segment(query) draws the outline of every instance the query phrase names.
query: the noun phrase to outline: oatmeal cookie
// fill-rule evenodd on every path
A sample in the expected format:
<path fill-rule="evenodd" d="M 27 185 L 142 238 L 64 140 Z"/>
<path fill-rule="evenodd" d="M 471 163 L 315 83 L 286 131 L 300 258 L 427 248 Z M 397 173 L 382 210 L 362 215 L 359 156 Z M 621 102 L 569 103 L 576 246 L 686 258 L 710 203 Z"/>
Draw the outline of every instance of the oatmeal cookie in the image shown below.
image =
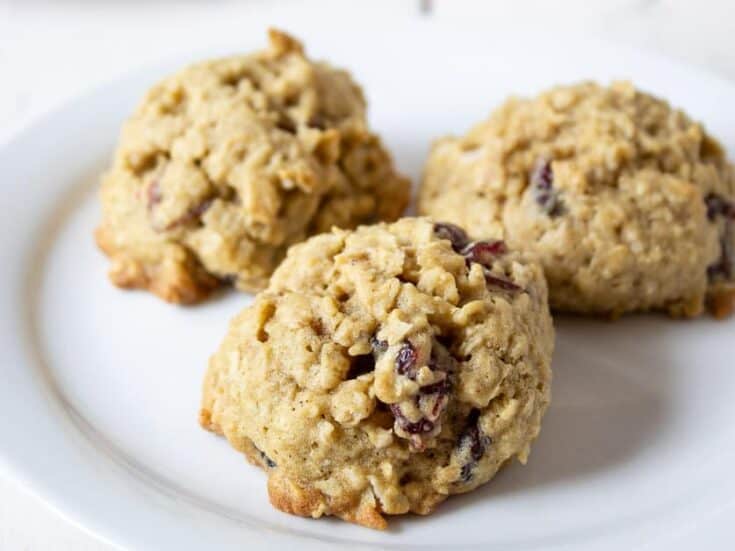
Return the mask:
<path fill-rule="evenodd" d="M 429 156 L 419 197 L 419 212 L 465 226 L 472 235 L 496 235 L 507 240 L 512 247 L 529 249 L 540 258 L 548 281 L 551 307 L 561 311 L 616 315 L 631 311 L 664 310 L 675 316 L 697 316 L 708 300 L 715 315 L 722 317 L 732 310 L 735 291 L 735 171 L 718 143 L 699 124 L 664 101 L 635 89 L 630 83 L 618 82 L 606 88 L 593 83 L 557 87 L 533 99 L 511 99 L 465 136 L 438 140 Z"/>
<path fill-rule="evenodd" d="M 448 495 L 471 491 L 491 479 L 499 468 L 515 457 L 524 464 L 550 400 L 551 362 L 554 334 L 548 307 L 546 286 L 541 266 L 497 240 L 471 241 L 460 227 L 408 217 L 390 225 L 363 226 L 354 231 L 334 230 L 292 247 L 267 288 L 233 322 L 219 350 L 212 356 L 204 384 L 200 424 L 226 437 L 234 447 L 267 472 L 270 500 L 275 507 L 293 514 L 315 517 L 332 515 L 373 528 L 385 528 L 384 514 L 431 513 Z"/>
<path fill-rule="evenodd" d="M 406 207 L 410 183 L 395 172 L 390 157 L 367 125 L 364 96 L 347 72 L 307 59 L 299 42 L 281 32 L 270 31 L 270 46 L 261 52 L 200 63 L 187 68 L 153 86 L 123 129 L 113 163 L 103 179 L 101 195 L 104 216 L 95 236 L 100 247 L 111 257 L 110 279 L 118 286 L 144 288 L 171 302 L 189 303 L 199 301 L 213 288 L 229 282 L 246 291 L 261 290 L 291 244 L 334 227 L 354 227 L 361 223 L 396 219 Z"/>

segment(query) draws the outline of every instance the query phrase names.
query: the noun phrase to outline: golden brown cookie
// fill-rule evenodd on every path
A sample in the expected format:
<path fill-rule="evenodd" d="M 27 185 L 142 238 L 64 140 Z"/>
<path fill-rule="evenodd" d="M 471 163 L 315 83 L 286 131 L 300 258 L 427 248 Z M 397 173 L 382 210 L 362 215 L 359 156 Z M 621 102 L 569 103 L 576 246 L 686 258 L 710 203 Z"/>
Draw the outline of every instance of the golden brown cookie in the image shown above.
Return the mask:
<path fill-rule="evenodd" d="M 261 290 L 290 245 L 334 226 L 346 227 L 399 217 L 409 198 L 409 182 L 394 171 L 390 157 L 367 125 L 364 96 L 347 72 L 307 58 L 299 42 L 283 33 L 271 31 L 269 48 L 258 53 L 209 61 L 191 66 L 153 86 L 123 129 L 113 163 L 103 178 L 101 196 L 104 216 L 96 234 L 98 244 L 111 258 L 110 278 L 118 286 L 144 288 L 171 302 L 191 303 L 200 300 L 213 288 L 230 282 L 245 291 Z"/>
<path fill-rule="evenodd" d="M 512 247 L 530 250 L 538 256 L 548 277 L 551 308 L 563 311 L 616 315 L 631 311 L 664 310 L 675 316 L 698 316 L 707 300 L 720 317 L 732 309 L 735 286 L 735 169 L 727 161 L 719 144 L 697 123 L 662 100 L 635 89 L 630 83 L 617 82 L 607 88 L 591 83 L 557 87 L 532 99 L 510 99 L 464 137 L 438 140 L 427 162 L 419 199 L 419 212 L 464 226 L 473 235 L 497 235 L 505 238 Z"/>
<path fill-rule="evenodd" d="M 516 456 L 524 464 L 549 402 L 554 331 L 548 309 L 546 284 L 540 266 L 496 240 L 471 241 L 460 228 L 409 217 L 395 223 L 361 227 L 354 231 L 335 230 L 292 247 L 265 291 L 233 321 L 222 345 L 212 358 L 205 380 L 200 421 L 204 427 L 223 435 L 252 462 L 267 471 L 271 504 L 289 513 L 314 517 L 332 515 L 373 528 L 386 527 L 384 516 L 412 512 L 426 515 L 450 495 L 470 491 L 490 480 L 501 466 Z"/>

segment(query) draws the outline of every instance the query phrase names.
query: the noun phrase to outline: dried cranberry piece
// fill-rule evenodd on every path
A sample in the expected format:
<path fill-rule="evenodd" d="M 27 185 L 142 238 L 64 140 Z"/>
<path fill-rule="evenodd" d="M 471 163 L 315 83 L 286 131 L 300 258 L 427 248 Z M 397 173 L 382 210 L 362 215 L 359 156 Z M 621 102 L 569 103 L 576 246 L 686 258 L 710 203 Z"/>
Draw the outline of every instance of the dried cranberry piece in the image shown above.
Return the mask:
<path fill-rule="evenodd" d="M 373 351 L 373 353 L 377 354 L 384 353 L 388 348 L 388 341 L 378 339 L 374 334 L 370 339 L 369 342 Z"/>
<path fill-rule="evenodd" d="M 421 388 L 419 396 L 419 407 L 426 415 L 431 420 L 437 420 L 446 406 L 448 401 L 448 396 L 452 387 L 450 380 L 446 378 L 443 380 Z"/>
<path fill-rule="evenodd" d="M 214 201 L 214 197 L 209 197 L 188 208 L 182 215 L 170 222 L 164 227 L 158 227 L 154 224 L 153 230 L 157 231 L 169 231 L 179 226 L 188 224 L 200 218 L 210 207 Z M 148 187 L 146 193 L 147 208 L 149 212 L 153 211 L 156 206 L 162 201 L 163 195 L 161 191 L 159 182 L 155 179 Z"/>
<path fill-rule="evenodd" d="M 320 130 L 325 130 L 327 127 L 327 122 L 325 118 L 319 114 L 315 114 L 308 120 L 307 125 L 312 128 Z"/>
<path fill-rule="evenodd" d="M 507 252 L 507 248 L 503 240 L 495 240 L 493 241 L 480 241 L 467 245 L 461 252 L 465 257 L 468 269 L 473 262 L 482 265 L 486 283 L 498 288 L 509 291 L 520 291 L 521 287 L 506 279 L 493 275 L 490 271 L 493 261 L 496 257 Z"/>
<path fill-rule="evenodd" d="M 516 292 L 521 290 L 522 288 L 516 284 L 506 279 L 496 276 L 491 273 L 486 269 L 484 272 L 484 276 L 487 284 L 507 291 Z"/>
<path fill-rule="evenodd" d="M 464 256 L 468 268 L 472 262 L 480 264 L 485 267 L 485 277 L 487 283 L 499 288 L 510 291 L 517 291 L 521 289 L 518 285 L 489 273 L 488 269 L 492 266 L 493 261 L 497 256 L 507 253 L 507 248 L 505 242 L 501 240 L 489 240 L 470 242 L 463 229 L 453 224 L 445 223 L 436 223 L 434 227 L 435 234 L 441 239 L 446 239 L 450 241 L 454 250 Z"/>
<path fill-rule="evenodd" d="M 720 278 L 728 280 L 732 279 L 735 275 L 735 247 L 733 247 L 733 240 L 735 240 L 735 233 L 734 224 L 728 220 L 726 230 L 720 240 L 721 253 L 718 260 L 707 268 L 707 273 L 710 281 Z"/>
<path fill-rule="evenodd" d="M 448 375 L 453 371 L 452 358 L 443 346 L 437 342 L 433 345 L 427 367 L 435 373 L 434 382 L 420 387 L 409 403 L 417 409 L 420 418 L 416 421 L 410 421 L 404 414 L 402 407 L 406 407 L 405 402 L 396 403 L 389 406 L 395 418 L 395 427 L 401 437 L 407 437 L 413 449 L 418 450 L 425 449 L 427 437 L 427 433 L 436 434 L 440 429 L 440 418 L 448 403 L 452 385 Z M 396 368 L 397 372 L 415 380 L 417 370 L 418 354 L 411 343 L 405 342 L 401 347 L 396 358 Z"/>
<path fill-rule="evenodd" d="M 705 198 L 705 202 L 707 209 L 707 216 L 710 221 L 714 221 L 717 216 L 722 216 L 735 219 L 735 205 L 718 194 L 710 193 Z"/>
<path fill-rule="evenodd" d="M 530 180 L 531 190 L 535 201 L 546 214 L 553 217 L 562 213 L 562 205 L 558 191 L 554 189 L 553 184 L 554 177 L 550 159 L 540 158 L 537 162 L 531 174 Z"/>
<path fill-rule="evenodd" d="M 147 206 L 148 209 L 151 210 L 162 200 L 162 195 L 160 189 L 160 185 L 158 181 L 154 180 L 148 187 L 146 192 Z"/>
<path fill-rule="evenodd" d="M 388 348 L 388 341 L 379 340 L 374 334 L 369 340 L 372 352 L 367 354 L 355 356 L 351 358 L 351 365 L 346 375 L 345 379 L 353 379 L 370 372 L 374 371 L 376 361 L 380 354 L 384 353 Z"/>
<path fill-rule="evenodd" d="M 165 230 L 170 230 L 183 225 L 186 225 L 200 218 L 211 206 L 214 200 L 213 197 L 202 201 L 189 208 L 183 215 L 169 223 L 165 228 Z"/>
<path fill-rule="evenodd" d="M 540 190 L 551 190 L 553 186 L 553 173 L 550 160 L 543 158 L 539 158 L 536 163 L 531 176 L 531 184 L 536 188 Z"/>
<path fill-rule="evenodd" d="M 478 426 L 474 425 L 465 433 L 466 437 L 470 442 L 470 452 L 471 456 L 474 461 L 479 461 L 485 453 L 485 446 L 482 440 Z"/>
<path fill-rule="evenodd" d="M 728 280 L 732 279 L 735 275 L 735 247 L 732 242 L 735 241 L 735 204 L 716 194 L 710 194 L 705 197 L 705 203 L 707 207 L 707 215 L 710 221 L 714 221 L 719 216 L 725 217 L 724 230 L 720 237 L 720 243 L 721 253 L 719 259 L 707 268 L 707 273 L 710 281 L 721 278 Z"/>
<path fill-rule="evenodd" d="M 478 425 L 479 415 L 479 410 L 473 409 L 468 416 L 465 429 L 460 436 L 457 446 L 460 450 L 468 450 L 469 460 L 462 466 L 460 475 L 462 482 L 467 482 L 472 478 L 475 467 L 477 463 L 483 456 L 487 447 L 492 442 L 490 438 L 482 433 Z"/>
<path fill-rule="evenodd" d="M 504 241 L 500 240 L 494 240 L 492 241 L 478 241 L 470 244 L 463 248 L 461 253 L 466 259 L 467 263 L 475 262 L 490 268 L 494 259 L 498 256 L 507 253 L 507 248 Z"/>
<path fill-rule="evenodd" d="M 431 432 L 434 428 L 434 423 L 426 418 L 422 418 L 415 422 L 409 421 L 407 417 L 404 416 L 399 404 L 390 404 L 389 407 L 396 420 L 397 423 L 406 433 L 414 435 Z"/>
<path fill-rule="evenodd" d="M 461 469 L 460 476 L 461 482 L 465 482 L 469 481 L 472 477 L 475 464 L 472 462 L 468 462 L 463 465 Z"/>
<path fill-rule="evenodd" d="M 274 468 L 278 465 L 261 450 L 256 448 L 258 451 L 262 460 L 265 462 L 268 468 Z"/>
<path fill-rule="evenodd" d="M 448 378 L 443 379 L 443 380 L 424 386 L 420 388 L 420 393 L 424 395 L 434 394 L 445 395 L 449 394 L 451 390 L 451 384 Z"/>
<path fill-rule="evenodd" d="M 416 362 L 418 356 L 415 349 L 410 342 L 404 342 L 398 352 L 396 359 L 396 369 L 399 374 L 407 376 L 411 378 L 415 377 Z"/>
<path fill-rule="evenodd" d="M 193 207 L 189 209 L 188 213 L 192 218 L 201 216 L 209 209 L 213 202 L 213 198 L 210 198 L 203 201 Z"/>
<path fill-rule="evenodd" d="M 450 223 L 436 223 L 434 226 L 434 234 L 440 239 L 446 239 L 450 241 L 452 247 L 456 252 L 460 252 L 463 248 L 467 246 L 469 242 L 469 238 L 464 230 L 458 226 Z"/>

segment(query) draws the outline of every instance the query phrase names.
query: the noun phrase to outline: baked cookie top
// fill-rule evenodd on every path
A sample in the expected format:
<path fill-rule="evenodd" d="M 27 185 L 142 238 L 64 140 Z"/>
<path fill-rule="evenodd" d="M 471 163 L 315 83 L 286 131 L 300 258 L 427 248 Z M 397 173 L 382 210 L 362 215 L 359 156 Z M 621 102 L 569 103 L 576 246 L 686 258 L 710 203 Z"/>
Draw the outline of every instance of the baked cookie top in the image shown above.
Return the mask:
<path fill-rule="evenodd" d="M 464 137 L 439 140 L 431 150 L 419 196 L 419 212 L 461 224 L 474 235 L 490 234 L 505 237 L 511 246 L 532 250 L 542 262 L 549 283 L 551 308 L 575 312 L 615 314 L 652 309 L 688 316 L 699 314 L 708 295 L 717 314 L 724 314 L 735 284 L 735 171 L 718 143 L 698 123 L 660 99 L 635 89 L 630 83 L 617 82 L 608 87 L 590 83 L 556 87 L 532 99 L 511 98 Z"/>
<path fill-rule="evenodd" d="M 299 42 L 285 34 L 270 30 L 270 46 L 264 51 L 194 64 L 154 85 L 123 128 L 111 169 L 104 175 L 101 194 L 103 215 L 96 240 L 112 259 L 111 277 L 117 285 L 147 288 L 170 302 L 195 302 L 223 282 L 233 282 L 240 290 L 261 290 L 290 245 L 334 226 L 345 227 L 397 218 L 407 205 L 410 183 L 394 171 L 390 157 L 367 125 L 364 95 L 347 72 L 307 58 Z"/>
<path fill-rule="evenodd" d="M 524 463 L 550 399 L 551 363 L 554 333 L 548 309 L 546 284 L 540 266 L 496 240 L 471 241 L 459 227 L 409 217 L 390 225 L 382 224 L 320 235 L 293 247 L 255 303 L 234 319 L 221 346 L 211 359 L 204 386 L 201 422 L 205 427 L 223 434 L 252 461 L 268 471 L 270 500 L 279 509 L 306 516 L 336 515 L 350 521 L 377 528 L 386 526 L 382 514 L 429 513 L 450 494 L 469 491 L 488 481 L 504 463 L 517 456 Z"/>

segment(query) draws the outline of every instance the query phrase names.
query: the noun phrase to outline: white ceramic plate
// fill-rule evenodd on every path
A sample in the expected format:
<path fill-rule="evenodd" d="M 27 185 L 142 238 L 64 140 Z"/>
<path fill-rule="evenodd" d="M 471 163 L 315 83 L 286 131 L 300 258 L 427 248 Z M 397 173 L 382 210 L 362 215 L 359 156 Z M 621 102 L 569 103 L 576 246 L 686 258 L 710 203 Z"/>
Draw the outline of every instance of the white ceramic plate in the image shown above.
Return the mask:
<path fill-rule="evenodd" d="M 735 410 L 734 322 L 675 322 L 659 316 L 629 317 L 615 324 L 583 319 L 559 319 L 553 402 L 527 467 L 513 465 L 480 491 L 448 500 L 432 517 L 395 518 L 383 534 L 331 519 L 306 520 L 279 513 L 268 505 L 264 476 L 221 440 L 197 426 L 200 383 L 208 357 L 221 340 L 230 317 L 250 302 L 248 295 L 229 293 L 197 308 L 172 307 L 144 293 L 117 291 L 105 278 L 107 262 L 93 245 L 91 234 L 100 216 L 95 193 L 97 176 L 110 157 L 120 123 L 153 79 L 194 58 L 188 57 L 123 80 L 65 106 L 22 134 L 0 152 L 3 197 L 0 287 L 1 369 L 0 463 L 61 514 L 110 542 L 135 549 L 213 549 L 280 548 L 297 542 L 305 549 L 353 546 L 508 549 L 622 549 L 646 544 L 651 549 L 685 549 L 694 542 L 732 543 L 729 524 L 734 510 Z M 393 150 L 401 168 L 417 178 L 430 138 L 449 132 L 462 132 L 510 92 L 529 94 L 555 83 L 591 78 L 604 81 L 623 76 L 687 109 L 732 149 L 735 144 L 735 85 L 662 59 L 591 41 L 572 41 L 530 33 L 517 39 L 420 22 L 410 29 L 382 29 L 376 34 L 356 30 L 349 39 L 332 31 L 302 30 L 311 52 L 352 68 L 370 96 L 372 120 Z M 250 35 L 243 47 L 261 47 L 261 33 Z"/>

